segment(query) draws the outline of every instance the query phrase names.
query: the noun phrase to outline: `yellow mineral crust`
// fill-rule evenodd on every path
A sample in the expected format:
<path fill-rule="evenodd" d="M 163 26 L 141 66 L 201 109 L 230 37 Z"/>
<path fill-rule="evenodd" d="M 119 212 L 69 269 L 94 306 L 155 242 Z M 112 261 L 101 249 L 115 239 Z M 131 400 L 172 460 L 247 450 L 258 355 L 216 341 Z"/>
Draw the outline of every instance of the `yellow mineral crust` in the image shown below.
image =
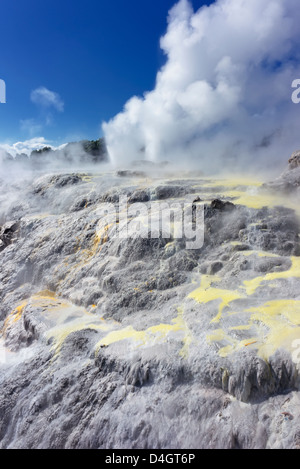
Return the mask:
<path fill-rule="evenodd" d="M 291 258 L 292 264 L 290 269 L 286 271 L 280 272 L 269 273 L 264 276 L 260 276 L 248 281 L 244 281 L 244 285 L 246 289 L 247 295 L 252 295 L 263 282 L 267 282 L 276 280 L 281 279 L 300 278 L 300 257 L 296 257 L 292 256 Z"/>
<path fill-rule="evenodd" d="M 224 289 L 216 287 L 210 286 L 213 284 L 217 284 L 221 282 L 221 280 L 218 276 L 212 275 L 203 275 L 201 279 L 201 283 L 200 287 L 193 291 L 187 297 L 195 300 L 199 303 L 205 304 L 213 301 L 217 299 L 219 304 L 218 311 L 215 317 L 211 322 L 219 322 L 223 312 L 224 308 L 230 305 L 230 303 L 237 299 L 244 298 L 244 295 L 242 291 Z"/>
<path fill-rule="evenodd" d="M 41 317 L 41 322 L 47 322 L 49 328 L 45 335 L 46 341 L 51 340 L 54 355 L 53 359 L 57 358 L 65 341 L 71 333 L 88 329 L 93 329 L 102 333 L 104 337 L 96 346 L 96 355 L 101 346 L 106 346 L 126 339 L 131 341 L 131 344 L 134 348 L 143 345 L 147 347 L 159 343 L 167 342 L 172 336 L 183 344 L 179 354 L 185 358 L 188 356 L 189 346 L 193 340 L 192 335 L 185 321 L 183 308 L 178 308 L 178 315 L 172 320 L 170 324 L 158 324 L 141 331 L 137 331 L 131 325 L 125 328 L 121 328 L 118 322 L 111 320 L 104 320 L 103 318 L 89 312 L 81 307 L 76 306 L 69 302 L 56 297 L 55 293 L 48 290 L 43 290 L 27 300 L 15 309 L 7 318 L 2 332 L 4 333 L 7 328 L 20 319 L 24 308 L 28 305 L 38 309 L 38 313 Z"/>
<path fill-rule="evenodd" d="M 234 204 L 243 205 L 249 208 L 258 209 L 265 207 L 272 207 L 284 205 L 293 209 L 299 214 L 300 214 L 299 204 L 287 197 L 266 190 L 262 190 L 262 182 L 258 180 L 241 176 L 228 179 L 216 179 L 212 180 L 208 179 L 206 181 L 202 186 L 203 189 L 216 187 L 217 197 L 229 198 Z M 203 199 L 203 194 L 201 195 L 201 188 L 199 188 L 200 197 Z"/>
<path fill-rule="evenodd" d="M 1 332 L 4 336 L 6 332 L 8 327 L 9 327 L 18 321 L 19 321 L 22 316 L 22 314 L 24 309 L 27 305 L 27 301 L 24 301 L 24 302 L 13 310 L 7 317 L 5 321 Z"/>
<path fill-rule="evenodd" d="M 184 311 L 180 306 L 178 309 L 178 316 L 171 321 L 172 324 L 160 324 L 150 327 L 145 330 L 137 331 L 131 326 L 118 330 L 112 331 L 97 344 L 95 351 L 96 355 L 101 347 L 125 340 L 132 340 L 134 348 L 142 346 L 148 346 L 166 342 L 170 336 L 171 338 L 173 333 L 181 332 L 181 341 L 183 342 L 183 346 L 179 353 L 183 358 L 187 358 L 189 350 L 189 346 L 193 339 L 192 334 L 188 327 L 184 318 Z"/>
<path fill-rule="evenodd" d="M 218 355 L 225 357 L 243 347 L 254 347 L 257 351 L 258 356 L 267 359 L 279 348 L 284 348 L 289 351 L 293 351 L 293 343 L 296 339 L 300 339 L 300 300 L 287 298 L 281 298 L 267 302 L 263 301 L 258 305 L 251 307 L 244 306 L 239 309 L 230 304 L 235 300 L 245 298 L 249 306 L 260 299 L 252 296 L 260 286 L 272 287 L 276 286 L 276 281 L 300 278 L 300 257 L 291 256 L 291 268 L 282 272 L 274 272 L 245 281 L 234 290 L 225 290 L 221 288 L 221 279 L 215 276 L 202 275 L 201 286 L 189 294 L 188 298 L 194 298 L 200 305 L 218 300 L 218 305 L 215 306 L 216 316 L 210 323 L 219 323 L 220 327 L 207 335 L 207 341 L 212 344 L 221 344 L 218 348 Z M 222 328 L 224 318 L 242 315 L 249 318 L 246 323 L 232 327 Z M 263 251 L 244 251 L 239 254 L 247 256 L 255 254 L 261 257 L 277 257 L 276 255 L 267 253 Z M 235 332 L 251 331 L 254 335 L 245 339 L 237 339 Z"/>

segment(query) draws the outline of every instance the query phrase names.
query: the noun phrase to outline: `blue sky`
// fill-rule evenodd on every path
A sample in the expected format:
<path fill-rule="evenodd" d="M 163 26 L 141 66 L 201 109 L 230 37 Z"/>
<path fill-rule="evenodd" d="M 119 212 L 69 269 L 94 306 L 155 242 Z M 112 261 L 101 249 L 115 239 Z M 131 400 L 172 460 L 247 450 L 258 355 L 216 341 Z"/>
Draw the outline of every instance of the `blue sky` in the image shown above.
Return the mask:
<path fill-rule="evenodd" d="M 12 143 L 42 136 L 54 145 L 84 138 L 95 139 L 102 135 L 101 123 L 110 119 L 122 109 L 126 101 L 133 95 L 142 95 L 145 91 L 153 89 L 157 71 L 164 64 L 165 58 L 159 46 L 159 39 L 166 32 L 168 12 L 175 2 L 171 0 L 88 0 L 84 1 L 64 0 L 6 0 L 1 3 L 0 43 L 1 47 L 0 78 L 5 80 L 7 89 L 6 104 L 0 104 L 0 143 Z M 43 88 L 52 92 L 50 101 L 43 103 Z M 196 10 L 204 3 L 212 3 L 194 0 L 193 5 Z"/>

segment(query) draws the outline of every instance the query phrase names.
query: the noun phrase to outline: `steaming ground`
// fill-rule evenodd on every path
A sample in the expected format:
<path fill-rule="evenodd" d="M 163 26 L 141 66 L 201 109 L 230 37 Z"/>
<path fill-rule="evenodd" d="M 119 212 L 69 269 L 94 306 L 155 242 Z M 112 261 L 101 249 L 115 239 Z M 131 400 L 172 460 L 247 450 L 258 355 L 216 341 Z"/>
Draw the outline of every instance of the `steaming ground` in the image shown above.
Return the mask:
<path fill-rule="evenodd" d="M 141 97 L 134 97 L 127 102 L 123 111 L 103 126 L 108 153 L 115 168 L 82 166 L 82 151 L 62 146 L 56 160 L 49 151 L 38 170 L 29 160 L 18 164 L 4 154 L 0 169 L 0 386 L 0 448 L 300 448 L 299 404 L 300 276 L 299 213 L 299 154 L 294 154 L 286 171 L 277 180 L 265 182 L 245 175 L 245 168 L 277 168 L 298 144 L 298 108 L 291 100 L 291 84 L 299 75 L 299 10 L 297 1 L 220 0 L 195 12 L 187 0 L 180 0 L 170 12 L 168 30 L 160 42 L 167 59 L 157 76 L 155 88 Z M 158 214 L 158 202 L 181 204 L 191 215 L 188 228 L 194 230 L 201 244 L 188 248 L 187 239 L 178 235 L 179 219 L 172 220 L 173 232 L 160 237 L 140 236 L 141 229 L 148 233 L 147 209 Z M 30 140 L 5 149 L 17 153 L 37 143 Z M 179 160 L 188 168 L 205 168 L 207 176 L 198 171 L 174 169 Z M 123 222 L 127 210 L 119 201 L 127 197 L 129 209 L 127 223 Z M 61 154 L 70 159 L 68 171 L 61 163 Z M 233 167 L 244 175 L 221 174 Z M 119 236 L 130 225 L 131 236 Z M 129 166 L 129 161 L 141 160 L 145 162 Z M 139 202 L 139 213 L 132 211 Z M 102 210 L 110 207 L 109 216 Z"/>
<path fill-rule="evenodd" d="M 117 171 L 66 172 L 32 175 L 26 181 L 1 181 L 0 273 L 1 319 L 0 359 L 0 442 L 1 448 L 298 448 L 300 444 L 299 409 L 299 371 L 297 341 L 300 337 L 300 262 L 298 198 L 297 183 L 291 189 L 287 182 L 297 180 L 299 158 L 295 157 L 282 178 L 271 184 L 243 178 L 204 177 L 200 174 L 174 171 L 170 165 L 158 166 L 143 163 Z M 193 215 L 204 212 L 204 244 L 194 249 L 187 249 L 186 239 L 176 239 L 175 234 L 155 239 L 140 237 L 138 227 L 131 237 L 123 238 L 118 235 L 123 209 L 119 210 L 119 196 L 128 197 L 129 211 L 138 201 L 153 209 L 158 202 L 193 205 Z M 137 221 L 147 229 L 144 213 L 130 213 L 127 224 Z M 105 216 L 100 210 L 106 202 L 116 209 L 117 218 Z"/>

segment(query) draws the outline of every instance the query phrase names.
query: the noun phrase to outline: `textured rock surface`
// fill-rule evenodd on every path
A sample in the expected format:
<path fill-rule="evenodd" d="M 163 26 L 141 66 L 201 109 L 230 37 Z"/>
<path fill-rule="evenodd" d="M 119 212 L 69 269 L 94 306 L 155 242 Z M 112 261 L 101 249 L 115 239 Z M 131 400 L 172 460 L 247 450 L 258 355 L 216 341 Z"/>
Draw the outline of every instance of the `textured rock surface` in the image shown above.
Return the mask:
<path fill-rule="evenodd" d="M 300 152 L 299 150 L 295 152 L 294 152 L 289 160 L 289 169 L 291 169 L 291 170 L 299 167 L 300 165 Z"/>
<path fill-rule="evenodd" d="M 1 183 L 0 238 L 0 362 L 0 448 L 300 448 L 299 368 L 295 355 L 295 340 L 300 339 L 300 267 L 299 220 L 294 197 L 285 199 L 269 193 L 257 182 L 215 180 L 189 175 L 148 173 L 145 166 L 142 172 L 127 170 L 102 174 L 64 173 L 29 177 L 21 183 Z M 196 249 L 187 249 L 186 239 L 171 234 L 157 238 L 141 237 L 138 230 L 123 238 L 119 236 L 123 209 L 118 205 L 123 196 L 127 198 L 129 211 L 135 203 L 142 203 L 154 212 L 159 202 L 192 205 L 194 226 L 197 207 L 204 207 L 204 244 Z M 139 212 L 129 212 L 128 223 L 135 221 L 145 225 L 145 217 Z M 103 203 L 111 203 L 117 216 L 103 214 Z"/>
<path fill-rule="evenodd" d="M 265 184 L 265 187 L 269 190 L 277 191 L 289 194 L 293 194 L 297 197 L 299 197 L 300 185 L 300 151 L 294 152 L 289 160 L 287 169 L 283 173 L 280 177 L 270 182 Z"/>

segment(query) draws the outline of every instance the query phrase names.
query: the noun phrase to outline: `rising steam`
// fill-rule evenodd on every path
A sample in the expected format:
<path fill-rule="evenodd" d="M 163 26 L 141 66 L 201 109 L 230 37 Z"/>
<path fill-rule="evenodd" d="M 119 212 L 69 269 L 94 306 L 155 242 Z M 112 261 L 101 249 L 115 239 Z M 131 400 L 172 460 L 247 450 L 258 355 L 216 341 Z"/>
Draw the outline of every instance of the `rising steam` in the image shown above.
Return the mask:
<path fill-rule="evenodd" d="M 300 108 L 291 101 L 292 81 L 300 76 L 299 58 L 300 52 L 300 10 L 298 0 L 218 0 L 208 7 L 202 7 L 195 13 L 188 0 L 180 0 L 169 13 L 167 33 L 161 39 L 161 47 L 166 55 L 166 63 L 158 73 L 154 90 L 146 93 L 142 98 L 134 96 L 125 105 L 124 110 L 107 123 L 102 125 L 110 157 L 115 164 L 122 164 L 130 160 L 146 158 L 153 161 L 170 160 L 177 163 L 189 161 L 213 170 L 235 163 L 270 166 L 270 162 L 283 165 L 291 152 L 300 147 L 298 119 L 300 115 Z"/>

